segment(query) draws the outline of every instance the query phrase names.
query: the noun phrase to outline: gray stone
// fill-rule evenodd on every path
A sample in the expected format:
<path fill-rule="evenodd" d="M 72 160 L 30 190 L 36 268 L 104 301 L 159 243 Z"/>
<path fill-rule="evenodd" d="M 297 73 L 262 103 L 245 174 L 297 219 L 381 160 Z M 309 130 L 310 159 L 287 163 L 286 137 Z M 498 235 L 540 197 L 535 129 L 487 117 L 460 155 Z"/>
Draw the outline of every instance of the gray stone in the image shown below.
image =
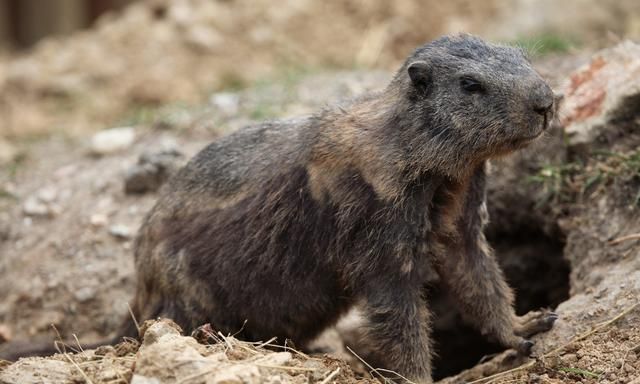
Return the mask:
<path fill-rule="evenodd" d="M 127 240 L 125 239 L 130 239 L 132 236 L 132 230 L 128 226 L 120 224 L 116 224 L 109 227 L 109 233 L 113 236 L 117 238 Z"/>
<path fill-rule="evenodd" d="M 106 155 L 124 150 L 130 147 L 133 143 L 135 139 L 135 130 L 131 127 L 120 127 L 118 128 L 112 128 L 96 133 L 91 140 L 91 152 L 96 155 Z"/>
<path fill-rule="evenodd" d="M 210 102 L 213 106 L 217 108 L 219 112 L 226 116 L 230 116 L 235 115 L 239 112 L 240 100 L 239 95 L 234 93 L 223 92 L 221 93 L 216 93 L 210 97 Z"/>
<path fill-rule="evenodd" d="M 51 215 L 52 211 L 49 206 L 49 205 L 41 201 L 35 197 L 30 197 L 23 203 L 23 211 L 27 216 L 42 217 L 46 217 Z"/>
<path fill-rule="evenodd" d="M 96 293 L 95 289 L 91 287 L 83 287 L 74 292 L 74 297 L 77 301 L 81 303 L 86 302 L 94 298 Z"/>
<path fill-rule="evenodd" d="M 125 175 L 125 193 L 130 194 L 138 194 L 157 191 L 179 167 L 184 157 L 180 152 L 174 149 L 170 149 L 155 153 L 147 153 L 142 155 L 137 164 L 130 168 Z"/>

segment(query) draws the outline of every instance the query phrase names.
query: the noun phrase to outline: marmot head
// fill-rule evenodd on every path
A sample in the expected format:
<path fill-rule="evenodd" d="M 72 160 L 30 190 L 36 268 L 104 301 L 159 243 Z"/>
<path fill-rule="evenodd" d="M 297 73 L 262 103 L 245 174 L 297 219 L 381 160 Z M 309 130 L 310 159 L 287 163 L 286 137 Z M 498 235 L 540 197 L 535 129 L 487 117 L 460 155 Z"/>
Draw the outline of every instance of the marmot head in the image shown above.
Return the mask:
<path fill-rule="evenodd" d="M 401 97 L 405 98 L 403 105 L 411 121 L 404 124 L 414 128 L 404 134 L 404 142 L 410 145 L 414 156 L 419 156 L 421 152 L 433 160 L 434 155 L 439 156 L 438 162 L 449 162 L 439 166 L 460 167 L 471 162 L 505 154 L 522 147 L 541 135 L 553 118 L 556 100 L 550 87 L 533 68 L 521 48 L 491 44 L 471 35 L 444 36 L 419 48 L 410 56 L 395 77 L 393 84 L 399 87 Z M 458 173 L 454 168 L 448 173 Z"/>

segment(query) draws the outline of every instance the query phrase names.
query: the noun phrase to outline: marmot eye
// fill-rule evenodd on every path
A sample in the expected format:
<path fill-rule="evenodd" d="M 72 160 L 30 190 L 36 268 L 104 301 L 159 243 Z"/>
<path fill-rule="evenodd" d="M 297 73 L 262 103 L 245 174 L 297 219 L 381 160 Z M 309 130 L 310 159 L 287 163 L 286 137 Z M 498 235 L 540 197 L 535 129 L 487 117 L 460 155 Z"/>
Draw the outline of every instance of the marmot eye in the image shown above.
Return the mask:
<path fill-rule="evenodd" d="M 472 78 L 468 77 L 462 77 L 460 80 L 460 84 L 463 90 L 464 90 L 471 93 L 483 92 L 484 88 L 480 82 Z"/>

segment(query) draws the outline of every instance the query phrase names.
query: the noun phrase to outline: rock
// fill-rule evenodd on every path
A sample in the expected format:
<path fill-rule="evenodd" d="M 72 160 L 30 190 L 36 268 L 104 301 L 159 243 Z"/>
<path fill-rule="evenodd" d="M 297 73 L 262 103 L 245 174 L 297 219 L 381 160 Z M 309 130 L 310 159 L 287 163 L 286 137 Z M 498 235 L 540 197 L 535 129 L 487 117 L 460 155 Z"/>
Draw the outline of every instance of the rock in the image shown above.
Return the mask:
<path fill-rule="evenodd" d="M 115 354 L 116 350 L 114 346 L 110 345 L 104 345 L 97 347 L 94 352 L 94 355 L 99 356 L 105 356 L 108 354 Z"/>
<path fill-rule="evenodd" d="M 219 32 L 210 26 L 200 25 L 194 25 L 189 27 L 185 35 L 185 42 L 197 49 L 207 52 L 214 52 L 220 48 L 224 43 L 224 39 Z"/>
<path fill-rule="evenodd" d="M 109 227 L 109 233 L 113 236 L 119 239 L 124 239 L 122 240 L 130 239 L 132 236 L 132 232 L 131 228 L 125 225 L 120 224 L 116 224 Z"/>
<path fill-rule="evenodd" d="M 152 378 L 139 375 L 134 375 L 131 380 L 131 384 L 161 384 L 161 381 L 155 378 Z"/>
<path fill-rule="evenodd" d="M 37 198 L 31 197 L 24 202 L 23 207 L 23 211 L 26 215 L 31 216 L 47 216 L 49 212 L 47 205 L 41 202 Z"/>
<path fill-rule="evenodd" d="M 292 359 L 292 354 L 289 352 L 276 352 L 269 354 L 258 360 L 258 363 L 263 365 L 278 366 L 286 366 Z"/>
<path fill-rule="evenodd" d="M 171 320 L 167 319 L 161 319 L 156 321 L 154 320 L 148 320 L 143 323 L 140 329 L 140 334 L 143 340 L 144 345 L 147 345 L 158 342 L 160 338 L 166 335 L 181 335 L 182 330 L 176 323 Z"/>
<path fill-rule="evenodd" d="M 240 98 L 238 94 L 234 93 L 224 92 L 214 94 L 210 98 L 210 103 L 220 111 L 223 115 L 227 116 L 231 116 L 235 115 L 239 112 L 240 102 Z"/>
<path fill-rule="evenodd" d="M 571 365 L 575 364 L 578 360 L 578 358 L 576 354 L 567 354 L 563 356 L 562 357 L 562 362 L 566 365 Z"/>
<path fill-rule="evenodd" d="M 570 82 L 565 90 L 565 99 L 560 111 L 562 122 L 566 129 L 569 139 L 569 145 L 573 147 L 598 144 L 607 146 L 626 129 L 632 129 L 640 117 L 638 107 L 640 103 L 640 45 L 630 41 L 626 41 L 613 48 L 604 50 L 595 55 L 589 63 L 575 72 L 570 77 Z M 609 122 L 619 126 L 615 129 L 610 129 Z M 630 126 L 626 127 L 620 122 L 629 121 Z"/>
<path fill-rule="evenodd" d="M 37 384 L 46 383 L 69 384 L 76 382 L 73 378 L 73 373 L 76 369 L 69 363 L 57 360 L 33 359 L 23 359 L 0 371 L 0 383 L 7 384 Z"/>
<path fill-rule="evenodd" d="M 271 376 L 266 378 L 265 380 L 265 384 L 284 384 L 285 382 L 282 376 L 278 375 L 274 375 L 276 376 Z"/>
<path fill-rule="evenodd" d="M 125 193 L 130 194 L 140 194 L 157 190 L 162 183 L 160 179 L 161 173 L 162 173 L 160 168 L 152 164 L 137 164 L 128 170 L 125 176 Z"/>
<path fill-rule="evenodd" d="M 133 143 L 135 139 L 135 130 L 131 127 L 120 127 L 118 128 L 113 128 L 96 133 L 91 140 L 91 152 L 96 155 L 106 155 L 124 150 L 130 147 Z"/>
<path fill-rule="evenodd" d="M 58 193 L 56 189 L 51 187 L 47 187 L 38 191 L 37 196 L 38 199 L 44 203 L 52 203 L 57 199 L 58 195 Z"/>
<path fill-rule="evenodd" d="M 183 380 L 188 377 L 202 373 L 202 382 L 209 384 L 236 384 L 265 382 L 266 377 L 277 367 L 286 366 L 294 360 L 291 352 L 280 352 L 268 353 L 260 357 L 247 355 L 245 361 L 241 358 L 230 358 L 229 351 L 220 348 L 217 353 L 213 353 L 205 346 L 197 343 L 194 338 L 182 336 L 180 328 L 170 320 L 162 319 L 158 321 L 146 321 L 142 326 L 141 330 L 143 342 L 138 352 L 135 368 L 134 377 L 140 376 L 139 382 L 144 384 L 153 382 L 144 380 L 152 377 L 157 379 L 159 383 L 168 383 Z M 226 342 L 231 346 L 235 345 L 238 341 L 230 337 Z M 281 381 L 286 383 L 293 382 L 288 380 Z M 245 356 L 240 352 L 240 356 Z"/>
<path fill-rule="evenodd" d="M 89 220 L 90 224 L 94 227 L 102 227 L 108 224 L 108 218 L 106 215 L 102 214 L 94 214 L 92 215 L 91 215 Z"/>
<path fill-rule="evenodd" d="M 180 26 L 187 26 L 193 21 L 194 17 L 194 8 L 182 3 L 177 2 L 169 7 L 168 13 L 168 17 L 171 21 Z"/>
<path fill-rule="evenodd" d="M 83 303 L 88 301 L 94 298 L 96 293 L 96 289 L 88 286 L 87 287 L 83 287 L 79 289 L 73 293 L 74 297 L 78 302 Z"/>
<path fill-rule="evenodd" d="M 0 344 L 11 340 L 12 338 L 12 333 L 8 326 L 3 324 L 0 324 Z"/>
<path fill-rule="evenodd" d="M 23 211 L 25 215 L 35 217 L 51 217 L 55 216 L 60 213 L 60 209 L 57 205 L 44 202 L 36 197 L 30 197 L 23 203 Z"/>
<path fill-rule="evenodd" d="M 260 375 L 260 371 L 257 366 L 246 364 L 238 364 L 226 367 L 214 373 L 212 377 L 207 380 L 207 384 L 233 384 L 256 383 L 260 383 L 262 376 Z"/>
<path fill-rule="evenodd" d="M 195 339 L 181 335 L 180 328 L 170 320 L 163 319 L 158 321 L 145 322 L 142 327 L 143 342 L 137 354 L 137 359 L 134 371 L 134 376 L 140 376 L 144 378 L 156 378 L 158 383 L 175 383 L 177 378 L 183 378 L 205 370 L 211 367 L 211 362 L 203 356 L 207 351 L 206 347 L 197 343 Z M 151 381 L 140 381 L 140 383 L 154 383 Z"/>
<path fill-rule="evenodd" d="M 58 198 L 58 191 L 52 187 L 46 187 L 41 189 L 33 196 L 27 198 L 23 205 L 23 211 L 27 216 L 42 217 L 52 217 L 60 213 L 61 209 L 55 202 Z"/>
<path fill-rule="evenodd" d="M 164 183 L 179 167 L 184 156 L 178 151 L 174 149 L 153 153 L 143 154 L 139 159 L 137 164 L 129 169 L 125 176 L 125 193 L 130 194 L 138 194 L 157 191 Z"/>
<path fill-rule="evenodd" d="M 99 372 L 97 376 L 101 383 L 102 382 L 109 382 L 118 381 L 118 373 L 119 372 L 114 369 L 108 368 Z"/>

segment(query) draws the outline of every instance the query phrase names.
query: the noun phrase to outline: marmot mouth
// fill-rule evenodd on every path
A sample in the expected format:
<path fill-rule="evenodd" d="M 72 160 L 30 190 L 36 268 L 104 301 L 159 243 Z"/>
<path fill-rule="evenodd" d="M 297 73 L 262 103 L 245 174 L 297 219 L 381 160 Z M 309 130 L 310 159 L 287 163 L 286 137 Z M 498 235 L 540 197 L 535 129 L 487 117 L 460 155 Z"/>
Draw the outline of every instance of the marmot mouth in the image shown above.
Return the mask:
<path fill-rule="evenodd" d="M 538 138 L 543 134 L 544 130 L 540 130 L 540 131 L 533 135 L 526 136 L 522 136 L 512 139 L 510 142 L 513 147 L 518 148 L 522 147 L 527 145 Z"/>
<path fill-rule="evenodd" d="M 534 135 L 526 136 L 525 136 L 519 139 L 522 141 L 531 141 L 536 139 L 542 135 L 544 131 L 545 130 L 540 130 L 539 132 Z"/>

